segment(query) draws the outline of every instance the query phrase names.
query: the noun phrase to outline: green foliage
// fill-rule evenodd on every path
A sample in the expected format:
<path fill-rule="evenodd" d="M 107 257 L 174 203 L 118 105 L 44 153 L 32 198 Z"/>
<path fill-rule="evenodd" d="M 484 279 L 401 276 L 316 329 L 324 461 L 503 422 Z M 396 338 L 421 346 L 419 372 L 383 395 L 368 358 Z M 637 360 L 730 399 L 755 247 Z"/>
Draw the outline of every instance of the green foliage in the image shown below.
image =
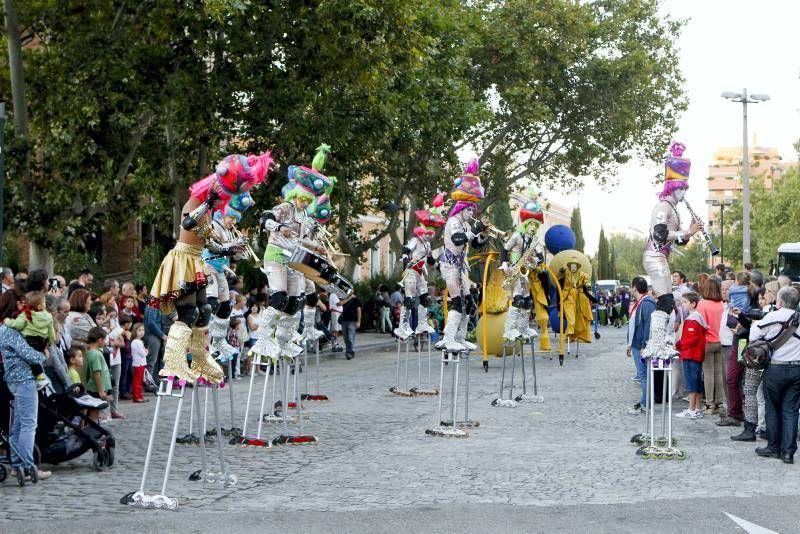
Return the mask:
<path fill-rule="evenodd" d="M 751 260 L 759 269 L 766 273 L 769 260 L 777 258 L 777 248 L 781 243 L 800 241 L 800 222 L 796 215 L 800 210 L 800 168 L 794 167 L 786 172 L 782 177 L 775 180 L 772 191 L 766 189 L 763 178 L 755 178 L 752 183 L 751 192 Z M 742 269 L 742 204 L 738 198 L 731 207 L 726 207 L 725 216 L 724 257 L 726 264 L 731 265 L 736 269 Z M 715 244 L 720 247 L 719 231 L 714 233 Z"/>
<path fill-rule="evenodd" d="M 576 238 L 576 242 L 575 249 L 583 253 L 585 244 L 584 238 L 582 230 L 582 226 L 580 210 L 579 205 L 573 209 L 570 220 L 570 227 L 575 234 Z"/>
<path fill-rule="evenodd" d="M 702 237 L 695 235 L 687 246 L 683 247 L 678 247 L 682 255 L 674 252 L 670 255 L 669 260 L 670 267 L 673 271 L 679 270 L 685 273 L 690 280 L 696 280 L 699 273 L 709 272 L 709 252 Z"/>
<path fill-rule="evenodd" d="M 632 238 L 623 234 L 612 234 L 608 239 L 613 255 L 614 264 L 612 271 L 620 276 L 620 280 L 630 281 L 635 276 L 643 275 L 644 271 L 642 263 L 643 252 L 645 247 L 645 237 L 639 237 Z"/>
<path fill-rule="evenodd" d="M 609 250 L 609 245 L 604 233 L 604 229 L 601 227 L 597 252 L 597 279 L 605 280 L 606 279 L 614 279 L 615 275 L 611 270 Z"/>
<path fill-rule="evenodd" d="M 161 246 L 157 244 L 152 244 L 143 248 L 140 255 L 132 261 L 133 281 L 135 284 L 144 283 L 149 288 L 155 278 L 164 256 L 164 252 Z"/>

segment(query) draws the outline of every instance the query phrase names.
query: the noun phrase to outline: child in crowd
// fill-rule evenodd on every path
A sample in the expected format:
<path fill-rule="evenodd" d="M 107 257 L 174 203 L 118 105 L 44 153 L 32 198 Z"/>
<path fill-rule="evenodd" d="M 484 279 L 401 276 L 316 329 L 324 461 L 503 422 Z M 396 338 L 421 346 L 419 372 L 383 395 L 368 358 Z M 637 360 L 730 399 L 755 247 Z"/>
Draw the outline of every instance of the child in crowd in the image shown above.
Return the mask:
<path fill-rule="evenodd" d="M 132 356 L 133 376 L 132 388 L 133 394 L 133 402 L 138 403 L 149 402 L 149 399 L 144 398 L 144 374 L 147 364 L 148 349 L 144 346 L 143 339 L 145 331 L 143 323 L 136 323 L 132 328 L 131 352 Z"/>
<path fill-rule="evenodd" d="M 85 354 L 85 365 L 84 384 L 89 395 L 98 398 L 107 402 L 111 402 L 111 392 L 112 388 L 110 372 L 103 353 L 103 349 L 106 344 L 106 331 L 99 327 L 94 327 L 89 330 L 87 338 L 87 350 Z M 89 410 L 88 416 L 93 422 L 98 422 L 100 415 L 100 410 Z"/>
<path fill-rule="evenodd" d="M 227 338 L 227 343 L 238 351 L 236 355 L 231 362 L 231 369 L 234 376 L 232 377 L 226 377 L 230 380 L 238 378 L 237 371 L 239 367 L 239 360 L 241 352 L 241 346 L 239 333 L 240 325 L 243 324 L 243 317 L 237 316 L 231 316 L 229 322 L 229 328 Z M 227 363 L 222 366 L 226 376 L 228 375 L 228 368 Z"/>
<path fill-rule="evenodd" d="M 688 316 L 684 322 L 681 337 L 676 346 L 679 351 L 683 367 L 685 385 L 688 393 L 689 403 L 689 408 L 675 416 L 680 418 L 697 419 L 703 417 L 703 411 L 701 407 L 701 393 L 703 384 L 702 373 L 702 365 L 705 354 L 705 333 L 708 327 L 702 315 L 695 310 L 701 297 L 695 292 L 687 292 L 682 297 L 682 305 Z"/>
<path fill-rule="evenodd" d="M 119 318 L 119 324 L 123 334 L 119 338 L 122 343 L 119 349 L 121 364 L 119 386 L 119 399 L 132 400 L 132 354 L 131 349 L 133 320 L 131 316 L 122 313 Z"/>
<path fill-rule="evenodd" d="M 47 345 L 55 342 L 55 332 L 53 316 L 45 308 L 45 297 L 43 293 L 37 292 L 31 292 L 26 295 L 26 306 L 16 318 L 6 318 L 4 324 L 20 332 L 32 348 L 45 354 Z M 31 370 L 37 382 L 37 389 L 41 389 L 47 386 L 49 382 L 41 365 L 33 364 Z"/>
<path fill-rule="evenodd" d="M 737 308 L 746 314 L 750 309 L 750 292 L 749 294 L 750 276 L 748 273 L 743 271 L 736 274 L 735 283 L 734 285 L 730 287 L 729 294 L 730 308 Z"/>
<path fill-rule="evenodd" d="M 68 375 L 73 385 L 82 384 L 82 381 L 80 375 L 80 370 L 84 365 L 84 360 L 83 353 L 79 348 L 75 347 L 68 350 L 65 358 L 68 366 Z"/>

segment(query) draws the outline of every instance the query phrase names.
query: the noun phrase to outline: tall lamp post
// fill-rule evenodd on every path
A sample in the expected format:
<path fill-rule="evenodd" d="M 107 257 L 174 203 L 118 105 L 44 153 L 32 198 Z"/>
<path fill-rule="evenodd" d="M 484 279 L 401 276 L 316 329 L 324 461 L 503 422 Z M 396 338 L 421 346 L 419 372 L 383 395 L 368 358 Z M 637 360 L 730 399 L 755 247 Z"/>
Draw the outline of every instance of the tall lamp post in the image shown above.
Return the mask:
<path fill-rule="evenodd" d="M 3 223 L 4 217 L 4 185 L 5 163 L 4 159 L 5 155 L 4 143 L 5 113 L 5 103 L 0 102 L 0 265 L 5 265 L 4 248 L 4 227 Z"/>
<path fill-rule="evenodd" d="M 733 199 L 725 199 L 721 200 L 713 199 L 709 199 L 706 201 L 709 205 L 714 206 L 720 206 L 720 223 L 719 221 L 720 229 L 720 263 L 724 264 L 724 208 L 733 204 Z"/>
<path fill-rule="evenodd" d="M 749 178 L 749 156 L 748 141 L 747 118 L 747 104 L 751 103 L 753 104 L 766 101 L 770 99 L 769 95 L 765 94 L 748 94 L 747 89 L 745 87 L 741 93 L 733 92 L 723 92 L 720 96 L 733 102 L 742 103 L 743 109 L 743 145 L 742 176 L 743 198 L 743 263 L 751 263 L 750 240 L 750 201 Z"/>

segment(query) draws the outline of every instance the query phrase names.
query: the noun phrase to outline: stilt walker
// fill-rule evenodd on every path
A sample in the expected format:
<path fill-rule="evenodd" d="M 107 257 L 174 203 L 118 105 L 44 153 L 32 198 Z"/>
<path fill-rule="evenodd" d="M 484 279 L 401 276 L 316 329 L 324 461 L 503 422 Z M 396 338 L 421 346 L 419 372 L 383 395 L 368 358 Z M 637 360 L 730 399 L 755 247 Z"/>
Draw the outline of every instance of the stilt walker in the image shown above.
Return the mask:
<path fill-rule="evenodd" d="M 480 249 L 488 239 L 486 232 L 489 228 L 488 218 L 484 216 L 471 227 L 477 208 L 477 202 L 485 196 L 477 174 L 479 166 L 476 158 L 468 164 L 463 175 L 456 180 L 450 196 L 455 203 L 450 210 L 444 231 L 444 250 L 439 259 L 440 271 L 447 285 L 448 297 L 448 310 L 443 339 L 436 344 L 437 350 L 443 351 L 440 366 L 439 409 L 434 427 L 425 431 L 428 435 L 462 437 L 469 435 L 457 426 L 458 373 L 462 358 L 467 365 L 467 378 L 464 385 L 465 399 L 468 403 L 469 380 L 468 376 L 469 352 L 476 349 L 476 345 L 466 340 L 470 310 L 476 309 L 470 291 L 466 254 L 467 244 Z M 451 390 L 451 416 L 449 422 L 442 420 L 442 387 L 444 379 L 444 368 L 446 363 L 453 363 L 449 367 L 452 373 Z M 468 404 L 464 404 L 465 422 L 469 422 Z"/>
<path fill-rule="evenodd" d="M 264 322 L 255 345 L 249 353 L 255 357 L 271 359 L 273 368 L 279 367 L 287 380 L 291 369 L 296 373 L 300 371 L 299 362 L 294 362 L 304 351 L 296 342 L 303 340 L 297 333 L 300 321 L 300 310 L 305 300 L 306 282 L 302 273 L 287 264 L 308 261 L 310 270 L 326 251 L 316 243 L 306 238 L 308 225 L 314 222 L 305 212 L 317 196 L 323 194 L 330 185 L 330 181 L 322 172 L 330 147 L 324 144 L 318 147 L 311 168 L 293 165 L 288 168 L 289 181 L 283 188 L 284 202 L 263 213 L 260 219 L 262 228 L 270 232 L 264 259 L 264 271 L 267 276 L 270 289 L 270 302 L 264 315 Z M 288 383 L 280 406 L 285 415 L 290 406 Z M 304 436 L 287 436 L 291 439 L 304 439 Z M 297 409 L 301 409 L 297 393 Z"/>
<path fill-rule="evenodd" d="M 176 246 L 165 257 L 152 285 L 150 305 L 160 307 L 164 313 L 177 312 L 178 320 L 171 326 L 165 347 L 164 368 L 158 373 L 161 377 L 141 485 L 138 491 L 127 494 L 120 501 L 125 504 L 141 507 L 166 507 L 172 509 L 177 508 L 177 501 L 165 495 L 181 413 L 181 408 L 186 385 L 201 382 L 217 388 L 224 378 L 223 371 L 210 354 L 207 344 L 207 328 L 211 315 L 211 307 L 205 298 L 206 272 L 201 255 L 203 248 L 207 246 L 213 251 L 217 245 L 210 240 L 212 230 L 210 214 L 216 208 L 224 208 L 233 195 L 245 192 L 264 181 L 272 161 L 269 152 L 256 156 L 229 155 L 219 163 L 214 173 L 189 187 L 190 196 L 182 210 L 184 217 Z M 166 398 L 179 398 L 160 495 L 152 496 L 145 494 L 147 473 L 152 455 L 161 402 Z M 224 484 L 235 483 L 235 477 L 226 472 L 223 459 L 219 448 L 221 467 L 220 481 Z M 190 367 L 187 358 L 188 351 L 192 356 Z M 221 252 L 229 249 L 224 248 L 215 250 Z M 179 388 L 176 394 L 173 385 Z"/>
<path fill-rule="evenodd" d="M 671 434 L 671 395 L 667 393 L 668 401 L 666 405 L 667 435 L 656 437 L 653 410 L 653 372 L 664 372 L 664 391 L 671 392 L 672 361 L 678 354 L 674 345 L 674 335 L 669 326 L 670 315 L 674 308 L 674 297 L 672 291 L 671 271 L 668 264 L 668 258 L 674 245 L 686 245 L 694 234 L 699 231 L 704 232 L 702 223 L 694 216 L 688 230 L 680 230 L 681 221 L 677 209 L 678 204 L 685 201 L 691 162 L 682 157 L 685 147 L 682 143 L 672 143 L 670 153 L 665 162 L 665 182 L 657 203 L 653 210 L 650 223 L 650 234 L 643 256 L 643 264 L 657 298 L 656 309 L 651 316 L 651 327 L 646 347 L 641 352 L 642 358 L 648 361 L 648 397 L 649 443 L 637 451 L 643 458 L 683 459 L 686 453 L 674 446 Z"/>
<path fill-rule="evenodd" d="M 411 396 L 415 394 L 408 389 L 409 342 L 413 336 L 417 336 L 417 342 L 422 336 L 429 335 L 434 331 L 427 321 L 429 299 L 428 295 L 427 268 L 436 264 L 430 243 L 437 229 L 445 225 L 445 220 L 438 210 L 443 204 L 444 195 L 440 193 L 434 201 L 434 208 L 414 211 L 418 224 L 413 230 L 414 236 L 404 245 L 402 259 L 405 268 L 402 278 L 405 295 L 401 309 L 398 327 L 393 330 L 398 339 L 397 354 L 396 385 L 389 391 L 400 396 Z M 402 346 L 405 346 L 405 383 L 403 388 L 400 387 L 400 355 Z M 412 308 L 416 305 L 418 318 L 416 328 L 412 328 Z M 421 378 L 421 359 L 418 351 L 418 378 Z M 416 391 L 422 391 L 419 381 Z"/>

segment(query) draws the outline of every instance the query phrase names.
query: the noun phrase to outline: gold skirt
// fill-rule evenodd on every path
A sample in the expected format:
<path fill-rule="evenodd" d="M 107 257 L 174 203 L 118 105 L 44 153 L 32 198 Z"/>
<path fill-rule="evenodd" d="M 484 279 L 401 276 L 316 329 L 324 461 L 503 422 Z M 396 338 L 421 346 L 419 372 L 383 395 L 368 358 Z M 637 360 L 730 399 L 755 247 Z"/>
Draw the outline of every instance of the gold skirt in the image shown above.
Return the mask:
<path fill-rule="evenodd" d="M 169 251 L 163 260 L 151 287 L 151 300 L 150 305 L 159 307 L 163 313 L 171 313 L 175 308 L 175 301 L 207 285 L 205 265 L 201 255 L 202 249 L 200 247 L 178 242 L 173 249 Z"/>

